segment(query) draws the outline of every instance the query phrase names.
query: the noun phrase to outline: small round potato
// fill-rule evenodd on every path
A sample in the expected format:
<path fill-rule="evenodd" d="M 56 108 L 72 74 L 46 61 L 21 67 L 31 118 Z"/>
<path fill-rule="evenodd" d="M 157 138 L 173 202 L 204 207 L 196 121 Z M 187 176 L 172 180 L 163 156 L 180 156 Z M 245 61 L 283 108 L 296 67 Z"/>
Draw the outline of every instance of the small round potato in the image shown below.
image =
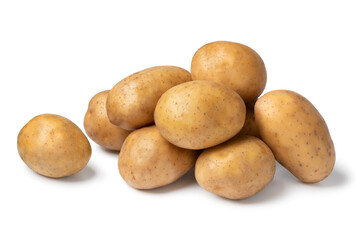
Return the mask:
<path fill-rule="evenodd" d="M 275 159 L 273 154 L 270 149 L 266 144 L 256 137 L 242 135 L 244 136 L 238 136 L 227 142 L 215 147 L 205 150 L 199 157 L 196 163 L 195 170 L 195 177 L 201 187 L 208 191 L 223 197 L 231 199 L 241 199 L 249 197 L 259 192 L 273 179 L 275 172 Z"/>
<path fill-rule="evenodd" d="M 129 135 L 131 131 L 125 130 L 119 127 L 114 125 L 109 121 L 106 110 L 106 102 L 109 91 L 103 91 L 97 94 L 93 97 L 89 103 L 87 112 L 86 112 L 84 120 L 84 125 L 85 131 L 90 138 L 95 142 L 101 146 L 108 149 L 113 150 L 120 150 L 125 138 Z"/>
<path fill-rule="evenodd" d="M 191 74 L 193 80 L 206 80 L 219 82 L 228 86 L 234 90 L 242 97 L 245 102 L 249 102 L 260 96 L 264 89 L 266 84 L 267 75 L 264 63 L 260 56 L 255 51 L 248 47 L 239 43 L 223 41 L 217 41 L 205 45 L 198 50 L 193 57 L 191 65 Z"/>
<path fill-rule="evenodd" d="M 255 118 L 262 139 L 272 150 L 277 160 L 294 175 L 303 182 L 311 183 L 318 182 L 326 178 L 331 172 L 335 163 L 335 149 L 327 126 L 321 115 L 313 105 L 305 98 L 299 94 L 288 90 L 277 90 L 266 93 L 255 103 Z"/>
<path fill-rule="evenodd" d="M 154 112 L 157 102 L 163 93 L 174 86 L 184 82 L 191 81 L 191 76 L 189 72 L 182 68 L 171 66 L 160 66 L 146 69 L 142 71 L 133 74 L 127 77 L 115 85 L 109 92 L 107 100 L 107 112 L 110 122 L 115 125 L 127 130 L 133 130 L 148 125 L 153 124 L 154 120 Z"/>
<path fill-rule="evenodd" d="M 44 114 L 35 117 L 26 124 L 21 130 L 18 136 L 17 145 L 19 154 L 22 159 L 29 168 L 40 174 L 48 177 L 57 178 L 68 176 L 77 173 L 87 165 L 91 155 L 91 147 L 89 142 L 81 130 L 72 122 L 64 117 L 52 114 Z"/>
<path fill-rule="evenodd" d="M 217 145 L 235 136 L 242 128 L 245 120 L 246 112 L 245 104 L 239 95 L 228 87 L 219 83 L 208 81 L 191 81 L 174 87 L 163 94 L 158 103 L 155 110 L 155 123 L 163 137 L 175 145 L 187 149 L 203 149 Z"/>
<path fill-rule="evenodd" d="M 136 130 L 127 137 L 120 152 L 118 164 L 120 174 L 127 184 L 138 189 L 151 189 L 167 185 L 177 180 L 190 170 L 194 165 L 198 155 L 197 151 L 182 149 L 173 145 L 163 138 L 155 126 L 151 126 Z"/>
<path fill-rule="evenodd" d="M 258 128 L 256 124 L 254 111 L 254 107 L 255 101 L 251 102 L 246 104 L 246 115 L 245 122 L 243 127 L 239 133 L 239 135 L 247 135 L 254 136 L 260 138 L 260 134 Z"/>

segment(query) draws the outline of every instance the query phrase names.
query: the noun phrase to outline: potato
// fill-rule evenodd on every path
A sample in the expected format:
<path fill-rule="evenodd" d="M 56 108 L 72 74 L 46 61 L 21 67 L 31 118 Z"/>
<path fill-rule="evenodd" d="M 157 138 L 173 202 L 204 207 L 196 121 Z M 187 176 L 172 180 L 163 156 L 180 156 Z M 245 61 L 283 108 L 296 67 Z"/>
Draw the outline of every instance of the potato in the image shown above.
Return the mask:
<path fill-rule="evenodd" d="M 18 136 L 17 142 L 17 146 L 19 154 L 22 159 L 29 168 L 40 174 L 48 177 L 57 178 L 68 176 L 77 173 L 87 165 L 91 155 L 91 147 L 89 142 L 81 130 L 72 122 L 64 117 L 52 114 L 44 114 L 35 117 L 28 122 L 21 130 Z"/>
<path fill-rule="evenodd" d="M 246 104 L 246 115 L 245 122 L 243 127 L 239 133 L 239 135 L 247 135 L 254 136 L 260 138 L 260 134 L 257 126 L 255 121 L 254 106 L 254 105 L 256 101 L 253 101 Z"/>
<path fill-rule="evenodd" d="M 250 102 L 260 96 L 264 89 L 266 84 L 267 75 L 265 66 L 263 61 L 259 55 L 255 51 L 248 47 L 239 43 L 223 41 L 217 41 L 205 45 L 198 50 L 193 57 L 191 65 L 191 74 L 193 80 L 208 80 L 222 83 L 228 86 L 237 92 L 242 97 L 245 102 Z"/>
<path fill-rule="evenodd" d="M 201 187 L 210 192 L 229 199 L 241 199 L 249 197 L 259 192 L 273 179 L 275 171 L 275 159 L 273 154 L 268 146 L 257 137 L 245 136 L 238 136 L 227 142 L 215 147 L 203 151 L 196 162 L 195 171 L 195 176 L 197 181 Z"/>
<path fill-rule="evenodd" d="M 268 93 L 261 97 L 255 104 L 255 118 L 261 137 L 268 145 L 272 150 L 277 160 L 294 175 L 303 182 L 312 183 L 321 181 L 331 173 L 335 162 L 335 149 L 327 126 L 323 118 L 314 106 L 304 97 L 294 92 L 285 90 L 276 90 Z"/>
<path fill-rule="evenodd" d="M 133 130 L 142 127 L 146 125 L 153 124 L 154 120 L 154 112 L 157 101 L 164 92 L 175 85 L 192 80 L 189 72 L 181 68 L 172 66 L 161 66 L 149 68 L 131 75 L 121 81 L 114 86 L 108 94 L 107 103 L 107 112 L 110 122 L 117 126 L 127 130 Z"/>
<path fill-rule="evenodd" d="M 125 130 L 119 127 L 112 124 L 109 120 L 107 116 L 106 107 L 106 102 L 109 90 L 100 92 L 93 97 L 89 102 L 88 109 L 85 115 L 84 121 L 84 125 L 85 131 L 90 138 L 95 142 L 101 146 L 108 149 L 113 150 L 120 150 L 125 138 L 129 135 L 131 131 Z"/>
<path fill-rule="evenodd" d="M 163 138 L 155 126 L 151 126 L 136 130 L 129 135 L 125 141 L 119 156 L 118 165 L 121 177 L 131 186 L 138 189 L 151 189 L 163 186 L 174 182 L 190 170 L 194 165 L 198 155 L 197 151 L 182 149 L 173 145 Z"/>
<path fill-rule="evenodd" d="M 238 133 L 244 124 L 246 112 L 245 104 L 239 95 L 225 85 L 209 81 L 191 81 L 174 87 L 163 94 L 158 103 L 155 110 L 155 123 L 163 137 L 175 145 L 187 149 L 203 149 L 217 145 L 229 139 Z"/>

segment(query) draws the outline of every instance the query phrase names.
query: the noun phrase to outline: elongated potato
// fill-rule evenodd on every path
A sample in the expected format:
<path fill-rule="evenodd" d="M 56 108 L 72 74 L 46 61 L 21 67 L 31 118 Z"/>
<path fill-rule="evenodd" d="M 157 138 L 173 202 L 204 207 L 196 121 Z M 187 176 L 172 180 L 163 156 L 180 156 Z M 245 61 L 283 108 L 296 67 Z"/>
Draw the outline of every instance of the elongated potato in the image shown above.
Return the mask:
<path fill-rule="evenodd" d="M 285 90 L 278 90 L 267 93 L 258 100 L 255 105 L 255 119 L 262 138 L 272 150 L 277 160 L 294 175 L 302 181 L 310 183 L 321 181 L 331 173 L 335 162 L 335 149 L 327 126 L 322 116 L 312 104 L 304 97 L 294 92 Z"/>
<path fill-rule="evenodd" d="M 266 68 L 262 59 L 254 50 L 249 47 L 239 43 L 224 41 L 217 41 L 205 45 L 198 49 L 193 57 L 191 65 L 191 73 L 193 80 L 206 80 L 218 82 L 227 85 L 239 94 L 243 99 L 245 103 L 250 102 L 260 96 L 264 89 L 266 84 L 267 78 Z"/>
<path fill-rule="evenodd" d="M 174 182 L 190 170 L 194 165 L 199 152 L 180 148 L 173 145 L 163 138 L 155 126 L 151 126 L 136 130 L 129 135 L 125 141 L 121 150 L 118 163 L 120 174 L 125 181 L 131 186 L 138 189 L 151 189 L 163 186 Z"/>
<path fill-rule="evenodd" d="M 109 121 L 106 110 L 106 101 L 109 91 L 103 91 L 98 93 L 90 100 L 88 108 L 84 118 L 84 127 L 87 134 L 92 140 L 101 146 L 111 150 L 120 150 L 125 138 L 129 135 L 131 131 L 125 130 L 119 127 L 114 125 Z"/>
<path fill-rule="evenodd" d="M 77 173 L 87 165 L 91 155 L 91 146 L 85 135 L 83 133 L 73 122 L 61 116 L 52 114 L 43 114 L 35 117 L 28 122 L 21 130 L 18 136 L 17 146 L 19 154 L 22 159 L 29 168 L 38 173 L 47 177 L 58 178 L 68 176 Z"/>
<path fill-rule="evenodd" d="M 156 107 L 155 114 L 155 123 L 163 137 L 175 145 L 187 149 L 203 149 L 217 145 L 229 139 L 237 134 L 243 126 L 245 120 L 246 110 L 244 102 L 238 94 L 225 85 L 209 81 L 191 81 L 174 87 L 167 91 L 160 99 Z"/>
<path fill-rule="evenodd" d="M 154 123 L 154 112 L 157 102 L 163 93 L 174 86 L 191 80 L 191 76 L 189 72 L 182 68 L 171 66 L 160 66 L 146 69 L 131 75 L 121 81 L 114 86 L 108 94 L 107 103 L 107 114 L 111 123 L 124 129 L 128 130 L 132 130 Z"/>
<path fill-rule="evenodd" d="M 196 163 L 195 170 L 195 177 L 201 187 L 208 191 L 223 197 L 231 199 L 241 199 L 249 197 L 260 191 L 273 179 L 275 171 L 275 159 L 273 154 L 270 149 L 266 144 L 256 137 L 242 135 L 244 136 L 238 136 L 229 141 L 215 147 L 205 150 L 199 157 Z"/>

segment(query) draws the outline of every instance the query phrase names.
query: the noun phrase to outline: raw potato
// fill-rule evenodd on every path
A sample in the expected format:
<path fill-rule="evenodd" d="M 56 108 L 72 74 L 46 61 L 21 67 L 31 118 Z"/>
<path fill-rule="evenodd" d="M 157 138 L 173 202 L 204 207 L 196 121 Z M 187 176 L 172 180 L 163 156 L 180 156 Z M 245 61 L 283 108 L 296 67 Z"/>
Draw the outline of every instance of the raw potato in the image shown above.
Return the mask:
<path fill-rule="evenodd" d="M 229 139 L 237 134 L 243 126 L 245 120 L 246 110 L 244 102 L 238 94 L 226 86 L 215 82 L 207 81 L 191 81 L 174 87 L 163 94 L 158 103 L 155 110 L 155 123 L 163 137 L 175 145 L 187 149 L 203 149 L 217 145 Z"/>
<path fill-rule="evenodd" d="M 254 136 L 260 138 L 260 134 L 258 128 L 256 124 L 254 110 L 254 106 L 256 101 L 252 101 L 254 102 L 247 103 L 246 106 L 246 115 L 245 122 L 243 127 L 239 133 L 239 135 L 247 135 Z"/>
<path fill-rule="evenodd" d="M 263 61 L 259 55 L 255 51 L 248 47 L 239 43 L 223 41 L 218 41 L 207 44 L 200 48 L 193 57 L 191 65 L 191 73 L 193 80 L 208 80 L 222 83 L 228 86 L 237 92 L 242 97 L 245 102 L 250 102 L 260 96 L 264 89 L 266 84 L 267 75 L 265 66 Z"/>
<path fill-rule="evenodd" d="M 269 92 L 263 96 L 256 102 L 255 109 L 256 122 L 262 138 L 272 150 L 277 160 L 294 175 L 302 181 L 310 183 L 321 181 L 329 175 L 334 167 L 335 159 L 335 149 L 327 126 L 323 118 L 314 106 L 304 97 L 294 92 L 285 90 L 278 90 Z"/>
<path fill-rule="evenodd" d="M 58 178 L 68 176 L 77 173 L 87 165 L 91 155 L 91 147 L 89 142 L 81 130 L 71 121 L 61 116 L 50 114 L 44 114 L 36 117 L 29 121 L 21 130 L 18 136 L 17 145 L 20 156 L 27 166 L 36 172 L 47 177 Z"/>
<path fill-rule="evenodd" d="M 109 90 L 98 93 L 94 96 L 89 103 L 88 109 L 85 116 L 84 121 L 84 127 L 87 134 L 92 140 L 101 146 L 111 150 L 120 150 L 125 138 L 129 135 L 131 131 L 125 130 L 119 127 L 114 125 L 109 121 L 106 110 L 106 102 Z"/>
<path fill-rule="evenodd" d="M 133 130 L 154 123 L 154 110 L 158 100 L 164 92 L 174 86 L 184 82 L 191 81 L 191 76 L 189 72 L 182 68 L 171 66 L 162 66 L 149 68 L 131 75 L 121 81 L 114 86 L 109 93 L 107 100 L 107 112 L 110 122 L 124 129 Z"/>
<path fill-rule="evenodd" d="M 201 187 L 208 191 L 223 197 L 231 199 L 241 199 L 249 197 L 259 192 L 273 179 L 275 172 L 275 159 L 273 154 L 266 144 L 256 137 L 243 135 L 245 136 L 238 136 L 227 142 L 215 147 L 205 150 L 199 157 L 196 163 L 195 170 L 195 177 Z"/>
<path fill-rule="evenodd" d="M 173 145 L 164 139 L 160 134 L 158 130 L 154 125 L 136 130 L 129 135 L 125 141 L 119 156 L 118 166 L 122 178 L 131 186 L 138 189 L 151 189 L 163 186 L 174 182 L 190 170 L 194 165 L 198 155 L 197 151 L 182 149 Z"/>

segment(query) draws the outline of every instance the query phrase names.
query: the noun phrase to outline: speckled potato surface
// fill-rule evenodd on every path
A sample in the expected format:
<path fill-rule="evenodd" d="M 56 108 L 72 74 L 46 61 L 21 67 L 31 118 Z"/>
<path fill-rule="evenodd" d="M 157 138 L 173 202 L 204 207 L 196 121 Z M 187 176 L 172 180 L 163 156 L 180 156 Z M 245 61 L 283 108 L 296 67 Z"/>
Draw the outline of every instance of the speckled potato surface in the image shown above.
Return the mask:
<path fill-rule="evenodd" d="M 98 93 L 90 100 L 87 111 L 84 118 L 84 127 L 85 131 L 90 138 L 95 142 L 101 146 L 111 150 L 120 150 L 125 138 L 129 135 L 131 131 L 125 130 L 119 127 L 114 125 L 109 121 L 106 110 L 106 102 L 109 90 Z"/>
<path fill-rule="evenodd" d="M 120 174 L 127 184 L 138 189 L 151 189 L 167 185 L 177 180 L 190 170 L 194 165 L 199 152 L 180 148 L 170 143 L 161 136 L 158 130 L 154 125 L 136 130 L 129 135 L 125 141 L 119 155 L 118 165 Z"/>
<path fill-rule="evenodd" d="M 193 57 L 191 65 L 191 74 L 193 80 L 207 80 L 219 82 L 228 86 L 237 92 L 242 97 L 245 102 L 249 102 L 260 96 L 266 86 L 267 76 L 266 69 L 263 61 L 259 55 L 252 49 L 242 44 L 224 41 L 217 41 L 204 45 L 197 51 Z"/>
<path fill-rule="evenodd" d="M 191 76 L 189 72 L 181 68 L 173 66 L 160 66 L 146 69 L 142 71 L 132 74 L 121 81 L 114 86 L 109 93 L 107 100 L 107 112 L 110 122 L 124 129 L 133 130 L 154 123 L 154 112 L 157 102 L 163 93 L 174 86 L 184 82 L 191 81 Z"/>
<path fill-rule="evenodd" d="M 253 102 L 246 103 L 246 115 L 245 122 L 243 127 L 239 133 L 239 135 L 247 135 L 254 136 L 260 138 L 260 134 L 258 128 L 256 124 L 254 110 L 254 106 L 256 101 L 251 101 Z"/>
<path fill-rule="evenodd" d="M 217 145 L 229 139 L 237 134 L 243 126 L 245 120 L 246 110 L 244 102 L 238 94 L 226 86 L 215 82 L 207 81 L 192 81 L 175 86 L 163 94 L 158 103 L 155 110 L 155 123 L 163 137 L 175 145 L 187 149 L 203 149 Z"/>
<path fill-rule="evenodd" d="M 277 160 L 294 175 L 302 181 L 310 183 L 321 181 L 329 175 L 334 167 L 335 159 L 335 149 L 327 126 L 323 118 L 316 108 L 305 98 L 299 94 L 291 91 L 283 90 L 276 90 L 268 93 L 261 97 L 255 104 L 255 114 L 256 122 L 262 138 L 272 150 Z"/>
<path fill-rule="evenodd" d="M 252 196 L 262 190 L 273 179 L 275 172 L 275 159 L 273 154 L 270 149 L 266 144 L 256 137 L 242 135 L 244 136 L 238 136 L 229 141 L 215 147 L 204 150 L 199 157 L 196 163 L 195 170 L 195 176 L 197 181 L 201 187 L 210 192 L 229 199 L 242 199 Z"/>
<path fill-rule="evenodd" d="M 57 178 L 68 176 L 77 173 L 87 165 L 91 155 L 91 147 L 89 142 L 81 130 L 71 121 L 61 116 L 52 114 L 44 114 L 35 117 L 28 122 L 21 130 L 18 136 L 17 145 L 19 154 L 22 159 L 29 168 L 40 174 L 48 177 Z"/>

